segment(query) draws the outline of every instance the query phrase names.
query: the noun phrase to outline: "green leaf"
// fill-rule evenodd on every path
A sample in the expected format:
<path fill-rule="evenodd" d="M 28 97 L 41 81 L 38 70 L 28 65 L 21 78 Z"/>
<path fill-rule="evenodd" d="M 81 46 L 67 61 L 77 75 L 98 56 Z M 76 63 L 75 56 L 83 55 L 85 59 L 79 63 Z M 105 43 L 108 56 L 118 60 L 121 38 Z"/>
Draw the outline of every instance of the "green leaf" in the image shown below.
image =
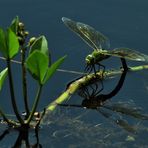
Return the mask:
<path fill-rule="evenodd" d="M 26 61 L 26 65 L 29 71 L 34 78 L 38 80 L 41 85 L 42 83 L 42 82 L 46 74 L 48 67 L 49 60 L 47 56 L 40 51 L 37 50 L 35 51 L 31 54 L 29 56 Z"/>
<path fill-rule="evenodd" d="M 8 72 L 8 68 L 5 68 L 0 74 L 0 91 L 1 91 L 3 84 Z"/>
<path fill-rule="evenodd" d="M 5 33 L 3 29 L 1 27 L 0 30 L 0 53 L 1 51 L 3 55 L 6 59 L 8 56 L 8 54 L 6 44 Z"/>
<path fill-rule="evenodd" d="M 18 27 L 19 21 L 19 17 L 17 15 L 12 21 L 10 27 L 12 31 L 16 34 L 17 34 Z"/>
<path fill-rule="evenodd" d="M 19 44 L 18 39 L 14 32 L 9 28 L 6 33 L 7 35 L 6 41 L 7 43 L 8 54 L 10 59 L 11 59 L 18 53 L 19 49 Z"/>
<path fill-rule="evenodd" d="M 31 53 L 36 50 L 38 50 L 45 54 L 45 55 L 49 56 L 48 44 L 46 39 L 45 36 L 41 36 L 37 38 L 33 44 L 30 49 L 30 53 Z"/>
<path fill-rule="evenodd" d="M 53 75 L 59 67 L 64 61 L 67 56 L 64 56 L 59 59 L 48 68 L 44 81 L 43 80 L 42 84 L 45 84 Z"/>
<path fill-rule="evenodd" d="M 19 44 L 18 39 L 14 32 L 9 28 L 6 32 L 2 29 L 0 29 L 0 50 L 5 58 L 9 58 L 11 59 L 18 53 L 19 49 Z"/>

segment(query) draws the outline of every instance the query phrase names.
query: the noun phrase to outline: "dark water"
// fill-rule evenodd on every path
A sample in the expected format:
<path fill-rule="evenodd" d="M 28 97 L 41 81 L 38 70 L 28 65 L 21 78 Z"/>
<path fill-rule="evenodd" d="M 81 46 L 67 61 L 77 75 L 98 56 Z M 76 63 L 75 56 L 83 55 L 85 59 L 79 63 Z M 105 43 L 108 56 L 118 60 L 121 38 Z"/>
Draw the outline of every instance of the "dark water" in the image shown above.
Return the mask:
<path fill-rule="evenodd" d="M 147 48 L 148 20 L 147 22 L 148 12 L 147 6 L 148 4 L 147 0 L 139 1 L 141 0 L 94 0 L 90 1 L 78 0 L 73 1 L 63 0 L 42 0 L 28 0 L 24 1 L 16 0 L 11 1 L 5 0 L 1 0 L 0 5 L 0 26 L 4 27 L 8 26 L 13 18 L 17 15 L 22 19 L 30 33 L 31 36 L 37 36 L 43 34 L 46 36 L 49 42 L 49 48 L 53 56 L 53 61 L 66 54 L 69 56 L 61 68 L 78 71 L 83 71 L 84 67 L 84 58 L 90 51 L 89 47 L 63 25 L 61 19 L 63 16 L 89 24 L 110 38 L 111 44 L 111 48 L 120 47 L 127 47 L 132 48 L 144 53 L 148 54 Z M 148 147 L 147 136 L 147 121 L 143 122 L 138 122 L 140 120 L 128 119 L 132 125 L 138 126 L 138 133 L 132 134 L 120 128 L 110 121 L 105 119 L 95 111 L 90 111 L 81 109 L 69 108 L 65 109 L 61 108 L 50 118 L 50 122 L 41 128 L 39 134 L 40 142 L 43 147 L 68 147 L 72 148 L 79 147 Z M 147 70 L 128 74 L 126 80 L 122 89 L 119 93 L 113 100 L 115 101 L 127 101 L 132 100 L 138 106 L 143 108 L 144 112 L 148 113 L 147 105 L 148 103 L 147 96 L 148 98 L 148 83 Z M 58 72 L 57 73 L 48 84 L 44 88 L 41 101 L 39 107 L 39 111 L 50 102 L 60 95 L 65 88 L 67 82 L 79 76 L 73 74 L 69 74 Z M 0 94 L 0 99 L 1 107 L 8 113 L 13 113 L 9 101 L 8 85 L 4 84 L 4 88 Z M 18 70 L 19 66 L 14 64 L 13 67 L 14 69 L 15 85 L 19 108 L 23 111 L 23 105 L 21 99 L 21 91 L 19 79 L 22 77 L 18 75 Z M 0 141 L 0 147 L 12 147 L 15 142 L 18 133 L 14 131 L 9 134 L 6 138 Z M 120 64 L 117 59 L 111 58 L 110 60 L 103 63 L 109 67 L 119 68 Z M 29 85 L 29 93 L 31 103 L 35 93 L 36 88 L 33 80 Z M 107 81 L 104 85 L 111 89 L 116 85 L 112 82 Z M 72 99 L 73 103 L 80 102 L 78 96 L 74 96 Z M 138 65 L 142 63 L 128 61 L 128 65 Z M 4 62 L 0 60 L 0 70 L 2 70 L 5 66 Z M 34 143 L 34 134 L 32 131 L 30 138 L 32 143 Z M 134 137 L 134 141 L 127 141 L 128 136 Z M 5 127 L 1 126 L 1 134 Z"/>

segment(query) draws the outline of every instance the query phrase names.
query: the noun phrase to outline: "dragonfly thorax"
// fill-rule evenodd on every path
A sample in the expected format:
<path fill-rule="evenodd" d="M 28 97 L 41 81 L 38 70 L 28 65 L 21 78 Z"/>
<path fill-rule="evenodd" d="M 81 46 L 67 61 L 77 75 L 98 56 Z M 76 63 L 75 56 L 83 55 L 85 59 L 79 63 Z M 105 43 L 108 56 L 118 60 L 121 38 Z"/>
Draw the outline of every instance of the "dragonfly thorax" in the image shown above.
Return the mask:
<path fill-rule="evenodd" d="M 94 51 L 94 52 L 91 53 L 93 54 L 89 54 L 86 58 L 85 60 L 87 65 L 93 65 L 98 63 L 105 59 L 109 58 L 109 56 L 102 53 L 98 51 Z"/>

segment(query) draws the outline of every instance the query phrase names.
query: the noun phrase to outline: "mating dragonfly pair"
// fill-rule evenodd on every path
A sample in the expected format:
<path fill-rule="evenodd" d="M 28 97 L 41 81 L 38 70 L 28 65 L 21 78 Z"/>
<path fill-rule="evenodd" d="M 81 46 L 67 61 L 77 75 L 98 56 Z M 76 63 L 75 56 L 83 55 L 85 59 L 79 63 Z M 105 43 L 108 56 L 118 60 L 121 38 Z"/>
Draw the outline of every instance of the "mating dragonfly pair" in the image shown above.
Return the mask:
<path fill-rule="evenodd" d="M 114 90 L 107 94 L 100 94 L 100 89 L 98 92 L 97 88 L 98 90 L 97 83 L 95 86 L 97 87 L 91 87 L 92 90 L 90 94 L 90 90 L 86 87 L 82 88 L 79 94 L 81 96 L 84 98 L 81 105 L 79 105 L 59 104 L 60 106 L 79 107 L 83 107 L 91 109 L 95 109 L 99 111 L 102 115 L 110 119 L 111 115 L 111 114 L 106 113 L 103 111 L 101 111 L 101 108 L 106 108 L 106 109 L 122 113 L 125 112 L 122 107 L 121 106 L 120 110 L 114 107 L 114 105 L 108 106 L 105 105 L 105 102 L 117 94 L 121 88 L 124 82 L 127 73 L 128 67 L 127 67 L 125 59 L 129 60 L 138 61 L 148 62 L 148 55 L 144 54 L 132 49 L 121 47 L 123 48 L 116 48 L 112 50 L 105 50 L 110 48 L 110 46 L 109 39 L 101 33 L 97 31 L 92 27 L 86 24 L 78 22 L 76 22 L 68 18 L 63 17 L 62 20 L 67 27 L 75 33 L 87 43 L 93 50 L 94 51 L 85 58 L 86 66 L 85 70 L 88 72 L 92 72 L 96 73 L 96 66 L 99 66 L 99 71 L 102 66 L 103 70 L 104 73 L 105 69 L 105 66 L 100 63 L 103 60 L 107 59 L 112 56 L 120 58 L 122 63 L 123 71 L 123 72 L 119 81 L 117 85 Z M 125 128 L 130 129 L 128 125 L 124 120 L 120 119 L 112 119 L 114 122 L 120 125 Z M 130 108 L 132 109 L 130 111 L 134 112 L 133 115 L 137 114 L 143 119 L 148 119 L 148 116 L 144 116 L 138 112 L 138 110 Z M 125 113 L 129 115 L 130 115 L 130 112 Z"/>
<path fill-rule="evenodd" d="M 126 63 L 125 59 L 130 60 L 139 61 L 148 62 L 148 55 L 144 54 L 132 49 L 121 47 L 123 48 L 116 48 L 112 50 L 105 50 L 109 48 L 110 48 L 110 42 L 108 38 L 98 31 L 96 30 L 92 27 L 86 24 L 78 22 L 76 22 L 68 18 L 64 17 L 63 16 L 62 20 L 65 25 L 71 30 L 75 33 L 87 43 L 94 51 L 85 58 L 86 64 L 86 68 L 84 69 L 88 71 L 86 72 L 91 72 L 93 71 L 96 75 L 96 66 L 99 65 L 99 71 L 101 66 L 103 69 L 103 73 L 105 70 L 105 66 L 100 63 L 101 61 L 106 59 L 112 56 L 117 57 L 121 59 L 123 69 L 126 70 L 128 69 Z M 102 86 L 103 88 L 103 84 L 102 82 Z M 124 60 L 124 64 L 123 62 Z"/>

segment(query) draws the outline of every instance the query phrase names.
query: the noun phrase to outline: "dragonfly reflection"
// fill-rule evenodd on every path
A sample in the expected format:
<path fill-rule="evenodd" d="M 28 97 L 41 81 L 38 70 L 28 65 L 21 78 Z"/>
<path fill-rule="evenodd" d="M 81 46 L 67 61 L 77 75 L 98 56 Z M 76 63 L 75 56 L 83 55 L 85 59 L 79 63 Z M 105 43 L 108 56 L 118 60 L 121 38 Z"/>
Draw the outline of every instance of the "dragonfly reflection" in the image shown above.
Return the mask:
<path fill-rule="evenodd" d="M 98 111 L 106 118 L 110 120 L 127 131 L 130 132 L 135 133 L 137 131 L 137 127 L 129 124 L 126 120 L 122 118 L 121 114 L 127 115 L 140 120 L 148 120 L 148 114 L 146 114 L 142 113 L 142 109 L 138 107 L 134 106 L 133 106 L 128 102 L 117 102 L 115 103 L 107 102 L 102 105 L 94 107 L 93 108 L 91 102 L 89 107 L 89 105 L 87 101 L 87 107 L 82 104 L 83 105 L 66 104 L 58 104 L 59 106 L 70 107 L 76 107 L 90 109 L 94 109 Z"/>
<path fill-rule="evenodd" d="M 88 90 L 87 87 L 81 88 L 79 95 L 84 98 L 84 99 L 81 104 L 82 105 L 68 104 L 58 104 L 59 106 L 76 107 L 90 109 L 94 109 L 100 112 L 105 118 L 109 119 L 121 127 L 130 132 L 136 132 L 136 127 L 129 125 L 127 121 L 123 119 L 122 120 L 121 114 L 129 115 L 130 116 L 143 120 L 148 120 L 148 115 L 144 114 L 141 113 L 141 109 L 134 106 L 134 107 L 131 106 L 125 103 L 115 103 L 113 104 L 108 102 L 107 100 L 111 99 L 113 97 L 119 92 L 123 85 L 128 69 L 125 59 L 123 59 L 121 58 L 123 69 L 123 71 L 119 81 L 117 85 L 110 93 L 106 94 L 99 94 L 98 90 L 97 92 L 97 87 L 95 88 L 91 87 L 92 91 Z"/>

